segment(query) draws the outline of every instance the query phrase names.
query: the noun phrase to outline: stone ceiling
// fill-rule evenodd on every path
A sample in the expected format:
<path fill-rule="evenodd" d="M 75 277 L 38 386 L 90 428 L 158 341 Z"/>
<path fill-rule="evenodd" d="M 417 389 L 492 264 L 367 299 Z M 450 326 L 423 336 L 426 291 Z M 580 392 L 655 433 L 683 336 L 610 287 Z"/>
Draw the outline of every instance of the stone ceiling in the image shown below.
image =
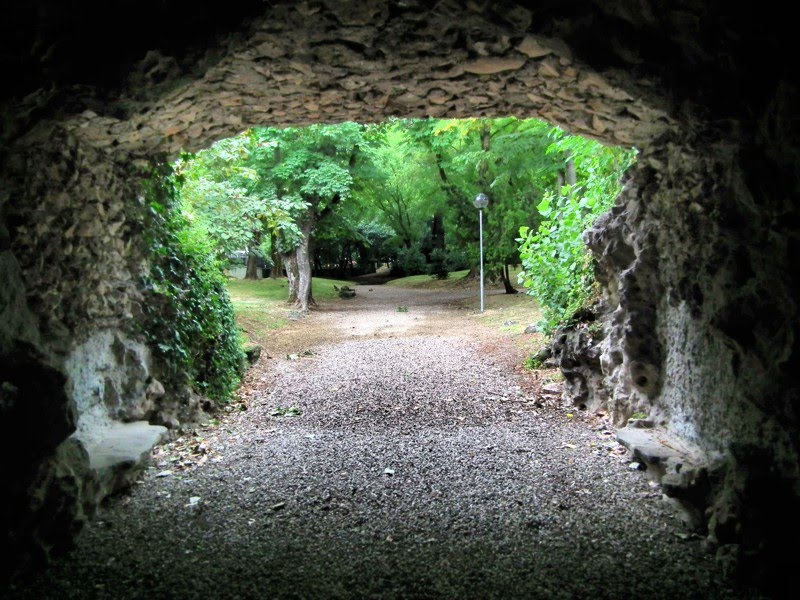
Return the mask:
<path fill-rule="evenodd" d="M 663 101 L 654 95 L 651 81 L 625 78 L 620 71 L 595 72 L 575 58 L 562 39 L 531 34 L 532 11 L 516 5 L 504 11 L 502 20 L 484 4 L 443 1 L 427 9 L 403 10 L 404 3 L 392 4 L 376 0 L 361 2 L 290 3 L 270 7 L 262 17 L 254 21 L 246 34 L 230 40 L 224 57 L 197 79 L 181 78 L 175 59 L 152 50 L 130 75 L 128 95 L 138 97 L 130 117 L 121 119 L 87 109 L 66 124 L 85 140 L 114 154 L 118 151 L 138 155 L 162 152 L 174 157 L 181 149 L 194 151 L 253 126 L 280 126 L 342 121 L 377 122 L 389 116 L 455 118 L 509 115 L 540 118 L 576 133 L 616 144 L 643 146 L 673 125 Z"/>

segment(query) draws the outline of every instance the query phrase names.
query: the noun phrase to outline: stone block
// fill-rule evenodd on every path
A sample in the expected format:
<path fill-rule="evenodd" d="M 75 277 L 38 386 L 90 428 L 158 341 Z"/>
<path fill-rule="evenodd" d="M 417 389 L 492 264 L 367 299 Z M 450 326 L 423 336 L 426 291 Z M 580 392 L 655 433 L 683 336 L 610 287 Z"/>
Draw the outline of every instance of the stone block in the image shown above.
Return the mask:
<path fill-rule="evenodd" d="M 102 433 L 94 436 L 94 440 L 86 445 L 89 461 L 89 466 L 95 477 L 95 498 L 98 503 L 107 496 L 128 486 L 146 465 L 153 447 L 163 439 L 167 431 L 165 427 L 158 425 L 151 425 L 143 420 L 129 423 L 115 423 L 107 427 Z"/>

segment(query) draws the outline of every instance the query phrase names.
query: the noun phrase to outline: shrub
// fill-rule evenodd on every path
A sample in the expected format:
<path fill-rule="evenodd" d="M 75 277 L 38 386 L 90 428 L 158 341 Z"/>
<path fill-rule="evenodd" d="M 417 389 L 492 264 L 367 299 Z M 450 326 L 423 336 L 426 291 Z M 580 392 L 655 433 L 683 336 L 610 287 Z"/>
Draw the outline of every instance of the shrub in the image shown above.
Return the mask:
<path fill-rule="evenodd" d="M 468 255 L 464 250 L 447 250 L 447 269 L 451 272 L 469 269 L 472 265 Z"/>
<path fill-rule="evenodd" d="M 526 370 L 532 370 L 539 369 L 542 365 L 538 358 L 537 358 L 536 354 L 531 354 L 524 359 L 522 363 L 522 367 Z"/>
<path fill-rule="evenodd" d="M 428 265 L 428 274 L 429 274 L 437 279 L 442 280 L 449 278 L 449 268 L 447 262 L 447 254 L 443 249 L 437 248 L 432 251 L 430 255 L 430 262 Z"/>
<path fill-rule="evenodd" d="M 150 210 L 144 236 L 150 252 L 150 270 L 143 283 L 145 290 L 141 328 L 151 348 L 161 380 L 168 387 L 190 386 L 197 392 L 219 402 L 227 401 L 237 386 L 244 368 L 245 356 L 240 344 L 232 306 L 225 286 L 221 268 L 214 256 L 213 249 L 201 231 L 195 230 L 179 211 L 171 168 L 167 166 L 157 170 L 145 187 L 145 197 Z"/>
<path fill-rule="evenodd" d="M 546 193 L 537 208 L 543 219 L 536 230 L 526 227 L 520 228 L 519 249 L 522 266 L 519 281 L 539 302 L 543 309 L 544 318 L 541 327 L 546 334 L 552 332 L 558 325 L 568 323 L 581 308 L 589 306 L 597 294 L 594 277 L 594 264 L 584 245 L 582 234 L 590 228 L 599 215 L 609 210 L 622 189 L 621 174 L 635 161 L 635 151 L 603 147 L 594 142 L 575 137 L 564 137 L 558 139 L 548 151 L 570 151 L 582 177 L 582 183 Z"/>
<path fill-rule="evenodd" d="M 404 276 L 422 274 L 427 273 L 427 267 L 425 257 L 417 245 L 398 250 L 396 262 L 392 266 L 392 276 Z"/>

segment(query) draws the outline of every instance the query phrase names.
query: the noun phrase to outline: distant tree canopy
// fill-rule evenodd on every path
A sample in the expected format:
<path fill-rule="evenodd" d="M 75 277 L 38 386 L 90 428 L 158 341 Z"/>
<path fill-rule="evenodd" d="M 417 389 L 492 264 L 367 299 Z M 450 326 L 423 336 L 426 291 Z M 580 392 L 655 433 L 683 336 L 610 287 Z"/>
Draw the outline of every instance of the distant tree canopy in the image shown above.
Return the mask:
<path fill-rule="evenodd" d="M 303 312 L 313 305 L 312 272 L 341 276 L 372 271 L 383 263 L 402 275 L 428 271 L 446 277 L 448 270 L 475 267 L 478 262 L 478 212 L 471 203 L 477 193 L 487 193 L 491 202 L 484 212 L 484 245 L 487 273 L 503 280 L 509 294 L 517 291 L 509 277 L 509 265 L 524 264 L 523 283 L 555 314 L 561 315 L 583 296 L 567 289 L 576 276 L 584 288 L 589 268 L 580 240 L 581 229 L 611 204 L 619 191 L 619 176 L 633 159 L 633 151 L 607 147 L 565 133 L 541 121 L 509 117 L 500 119 L 430 120 L 391 119 L 375 126 L 350 123 L 304 127 L 252 129 L 193 155 L 184 155 L 175 166 L 182 209 L 193 229 L 210 239 L 220 259 L 244 249 L 252 266 L 258 258 L 289 277 L 291 301 Z M 566 268 L 571 275 L 542 275 Z M 257 277 L 255 268 L 248 270 L 248 277 Z M 572 247 L 563 240 L 572 235 Z"/>

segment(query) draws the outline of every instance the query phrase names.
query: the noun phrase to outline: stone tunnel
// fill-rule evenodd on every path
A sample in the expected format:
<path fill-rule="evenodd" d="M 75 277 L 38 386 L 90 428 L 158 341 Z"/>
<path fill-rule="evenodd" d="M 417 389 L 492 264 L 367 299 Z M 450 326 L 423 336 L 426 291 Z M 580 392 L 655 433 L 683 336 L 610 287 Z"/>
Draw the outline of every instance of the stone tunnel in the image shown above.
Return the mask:
<path fill-rule="evenodd" d="M 141 184 L 153 162 L 169 160 L 251 127 L 382 120 L 388 117 L 535 117 L 605 143 L 637 147 L 640 157 L 617 204 L 586 236 L 604 293 L 598 316 L 604 334 L 593 341 L 577 326 L 556 341 L 570 392 L 581 407 L 606 410 L 621 427 L 634 412 L 648 414 L 646 422 L 691 451 L 692 461 L 665 466 L 664 483 L 694 515 L 692 525 L 706 537 L 709 549 L 750 578 L 771 578 L 797 561 L 781 547 L 797 535 L 800 470 L 798 440 L 798 115 L 797 72 L 790 63 L 789 21 L 750 6 L 710 1 L 678 4 L 659 0 L 549 2 L 376 0 L 232 1 L 213 12 L 188 2 L 71 3 L 70 8 L 42 0 L 10 7 L 3 23 L 0 178 L 0 409 L 4 455 L 3 525 L 18 563 L 35 562 L 66 547 L 115 481 L 99 475 L 89 452 L 103 431 L 138 423 L 146 436 L 191 420 L 199 400 L 190 393 L 164 389 L 154 376 L 151 355 L 133 325 L 141 311 L 140 277 L 147 269 Z"/>

